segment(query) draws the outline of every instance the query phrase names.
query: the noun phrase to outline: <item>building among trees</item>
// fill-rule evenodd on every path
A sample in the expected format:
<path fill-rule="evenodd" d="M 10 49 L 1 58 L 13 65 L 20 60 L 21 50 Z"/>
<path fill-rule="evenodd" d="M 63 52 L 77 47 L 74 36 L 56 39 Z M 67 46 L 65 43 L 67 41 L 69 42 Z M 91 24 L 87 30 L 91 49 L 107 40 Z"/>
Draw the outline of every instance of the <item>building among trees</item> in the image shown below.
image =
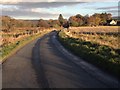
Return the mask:
<path fill-rule="evenodd" d="M 107 20 L 107 25 L 117 25 L 117 20 L 112 20 L 114 19 L 110 20 Z"/>

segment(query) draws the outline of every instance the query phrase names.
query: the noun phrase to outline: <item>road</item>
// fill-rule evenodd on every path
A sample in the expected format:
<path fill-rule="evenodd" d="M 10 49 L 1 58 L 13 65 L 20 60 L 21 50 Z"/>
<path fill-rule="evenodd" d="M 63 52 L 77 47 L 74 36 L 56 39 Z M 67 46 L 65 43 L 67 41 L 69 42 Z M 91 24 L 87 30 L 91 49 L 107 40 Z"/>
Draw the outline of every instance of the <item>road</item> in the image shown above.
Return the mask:
<path fill-rule="evenodd" d="M 3 63 L 2 68 L 2 87 L 5 88 L 103 88 L 118 87 L 118 81 L 115 81 L 117 80 L 110 77 L 109 79 L 108 76 L 102 72 L 98 73 L 99 71 L 98 69 L 93 66 L 92 66 L 85 62 L 81 59 L 73 55 L 64 49 L 57 40 L 56 37 L 56 32 L 52 32 L 44 36 L 33 41 L 25 46 L 12 56 Z"/>

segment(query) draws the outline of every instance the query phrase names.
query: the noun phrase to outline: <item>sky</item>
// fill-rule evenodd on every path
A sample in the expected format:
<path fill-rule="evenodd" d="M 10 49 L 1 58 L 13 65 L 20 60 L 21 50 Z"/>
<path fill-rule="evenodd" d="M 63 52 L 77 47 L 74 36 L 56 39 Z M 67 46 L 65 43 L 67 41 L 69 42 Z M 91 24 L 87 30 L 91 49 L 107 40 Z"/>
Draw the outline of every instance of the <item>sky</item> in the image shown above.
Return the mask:
<path fill-rule="evenodd" d="M 103 12 L 111 13 L 113 17 L 116 16 L 118 16 L 119 10 L 118 10 L 120 6 L 119 1 L 120 0 L 30 0 L 3 0 L 3 1 L 1 0 L 0 3 L 1 12 L 0 15 L 3 15 L 12 17 L 16 19 L 47 19 L 58 19 L 59 14 L 62 14 L 64 18 L 68 19 L 71 16 L 73 16 L 77 14 L 80 14 L 84 16 L 88 14 L 89 15 L 91 15 L 95 13 L 105 13 Z"/>

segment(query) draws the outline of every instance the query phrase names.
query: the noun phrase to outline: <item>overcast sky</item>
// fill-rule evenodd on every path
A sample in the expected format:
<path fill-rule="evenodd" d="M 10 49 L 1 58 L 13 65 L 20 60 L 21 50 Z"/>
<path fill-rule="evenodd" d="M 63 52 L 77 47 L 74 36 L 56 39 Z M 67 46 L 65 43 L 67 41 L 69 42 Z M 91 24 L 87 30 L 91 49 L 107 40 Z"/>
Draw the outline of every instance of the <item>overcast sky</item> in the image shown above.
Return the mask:
<path fill-rule="evenodd" d="M 78 14 L 84 15 L 88 14 L 91 15 L 95 13 L 100 13 L 105 12 L 110 13 L 114 16 L 118 16 L 118 1 L 120 0 L 35 0 L 30 2 L 30 0 L 2 0 L 4 1 L 0 1 L 0 8 L 2 8 L 1 13 L 3 15 L 7 15 L 17 19 L 41 19 L 39 18 L 46 19 L 57 19 L 59 14 L 62 14 L 64 18 L 67 18 L 67 20 L 70 16 Z M 82 2 L 83 1 L 85 2 Z"/>

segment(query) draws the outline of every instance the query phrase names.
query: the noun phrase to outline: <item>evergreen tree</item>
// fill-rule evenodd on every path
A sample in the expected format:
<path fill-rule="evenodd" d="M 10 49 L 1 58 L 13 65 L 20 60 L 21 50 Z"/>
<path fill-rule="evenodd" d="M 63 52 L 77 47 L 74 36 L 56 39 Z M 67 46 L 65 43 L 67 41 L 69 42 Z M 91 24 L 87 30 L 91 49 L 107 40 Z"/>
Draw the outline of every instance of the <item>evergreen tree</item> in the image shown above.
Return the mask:
<path fill-rule="evenodd" d="M 64 22 L 64 19 L 61 13 L 58 18 L 59 21 L 62 26 Z"/>

